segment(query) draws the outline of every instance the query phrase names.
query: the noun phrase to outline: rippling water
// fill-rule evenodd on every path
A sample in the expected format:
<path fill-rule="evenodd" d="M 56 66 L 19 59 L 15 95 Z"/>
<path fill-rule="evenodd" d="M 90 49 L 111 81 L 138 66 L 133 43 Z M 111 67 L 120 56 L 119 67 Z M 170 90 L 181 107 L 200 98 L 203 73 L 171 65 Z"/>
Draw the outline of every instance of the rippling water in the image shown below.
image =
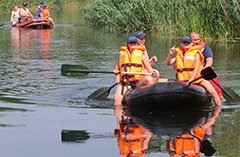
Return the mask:
<path fill-rule="evenodd" d="M 0 28 L 0 32 L 1 36 L 0 41 L 0 73 L 1 77 L 0 86 L 0 131 L 1 142 L 0 146 L 3 150 L 1 154 L 5 156 L 116 156 L 120 156 L 117 140 L 113 133 L 117 126 L 116 118 L 113 116 L 114 112 L 112 108 L 114 88 L 106 101 L 88 101 L 86 97 L 99 88 L 104 87 L 110 87 L 115 82 L 115 76 L 111 74 L 90 74 L 83 78 L 72 78 L 61 76 L 60 71 L 61 64 L 78 64 L 83 65 L 92 70 L 107 71 L 112 71 L 115 67 L 117 60 L 119 47 L 123 45 L 130 34 L 118 32 L 112 33 L 96 27 L 87 25 L 84 21 L 82 11 L 68 11 L 56 12 L 52 11 L 52 16 L 56 24 L 56 28 L 51 30 L 43 30 L 12 28 L 8 25 Z M 223 86 L 232 88 L 236 93 L 240 94 L 240 78 L 239 74 L 240 70 L 240 43 L 207 42 L 214 52 L 214 63 L 213 67 L 217 74 L 220 81 Z M 213 136 L 212 140 L 214 145 L 218 150 L 216 154 L 219 156 L 223 156 L 231 154 L 235 156 L 239 154 L 239 142 L 236 140 L 239 135 L 239 109 L 232 112 L 222 112 L 213 126 Z M 168 54 L 169 48 L 175 45 L 179 46 L 179 41 L 168 36 L 161 36 L 148 34 L 146 47 L 147 46 L 149 55 L 156 55 L 160 61 L 153 67 L 161 71 L 161 77 L 168 78 L 174 78 L 174 72 L 172 68 L 165 65 L 165 60 Z M 82 142 L 67 142 L 61 141 L 61 133 L 63 129 L 72 130 L 85 130 L 90 133 L 88 138 Z M 145 156 L 168 156 L 166 151 L 161 144 L 158 149 L 153 149 L 156 139 L 152 139 L 151 148 Z M 8 21 L 10 16 L 9 14 L 0 14 L 1 22 Z M 164 142 L 164 137 L 157 139 Z M 233 150 L 228 152 L 229 149 Z"/>

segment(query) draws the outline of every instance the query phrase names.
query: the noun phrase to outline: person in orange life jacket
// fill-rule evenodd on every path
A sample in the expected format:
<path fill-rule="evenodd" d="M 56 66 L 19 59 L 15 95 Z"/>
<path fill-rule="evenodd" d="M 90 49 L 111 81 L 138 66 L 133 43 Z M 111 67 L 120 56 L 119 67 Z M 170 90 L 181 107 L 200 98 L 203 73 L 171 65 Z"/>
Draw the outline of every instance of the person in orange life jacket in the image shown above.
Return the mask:
<path fill-rule="evenodd" d="M 146 42 L 146 35 L 142 32 L 140 31 L 136 31 L 138 32 L 135 32 L 131 35 L 137 37 L 138 43 L 139 45 L 144 47 L 146 48 L 145 44 Z M 144 52 L 144 54 L 147 58 L 149 61 L 151 66 L 153 66 L 158 60 L 156 56 L 155 55 L 151 57 L 150 61 L 149 58 L 149 54 L 148 56 L 147 48 Z M 160 75 L 159 71 L 155 69 L 154 68 L 155 72 L 156 73 L 158 74 L 156 75 Z"/>
<path fill-rule="evenodd" d="M 204 60 L 204 67 L 208 67 L 208 66 L 212 67 L 213 61 L 213 53 L 211 49 L 208 45 L 205 44 L 203 40 L 200 40 L 200 38 L 199 34 L 195 32 L 191 32 L 189 35 L 192 39 L 193 46 L 199 46 L 199 45 L 201 46 L 200 51 L 204 56 L 205 57 Z M 222 93 L 222 91 L 212 80 L 208 81 L 210 82 L 216 91 L 219 96 L 221 101 L 225 101 L 224 100 Z M 215 81 L 220 85 L 218 78 L 214 78 L 213 80 Z"/>
<path fill-rule="evenodd" d="M 137 37 L 138 43 L 139 45 L 145 47 L 146 40 L 146 36 L 143 32 L 139 31 L 135 32 L 131 35 Z M 150 60 L 150 65 L 153 66 L 158 60 L 156 56 L 152 56 Z M 145 50 L 144 54 L 145 54 L 148 60 L 149 60 L 149 56 L 147 52 L 147 50 Z"/>
<path fill-rule="evenodd" d="M 49 19 L 52 23 L 53 24 L 53 28 L 55 28 L 55 25 L 53 20 L 50 16 L 50 11 L 46 4 L 44 4 L 41 12 L 41 18 L 45 19 Z"/>
<path fill-rule="evenodd" d="M 152 68 L 148 60 L 144 54 L 143 56 L 145 48 L 141 46 L 138 45 L 138 41 L 136 37 L 134 36 L 130 36 L 127 40 L 127 46 L 124 46 L 120 47 L 119 58 L 115 70 L 113 70 L 114 74 L 117 75 L 121 72 L 125 71 L 128 72 L 145 72 L 145 69 L 150 73 L 154 74 L 150 76 L 148 75 L 121 75 L 120 73 L 120 82 L 115 92 L 114 99 L 114 105 L 121 105 L 124 93 L 126 92 L 128 88 L 132 87 L 133 88 L 139 87 L 145 85 L 156 83 L 158 81 L 158 77 L 157 75 Z"/>
<path fill-rule="evenodd" d="M 203 68 L 203 61 L 204 57 L 200 51 L 199 50 L 200 46 L 192 46 L 192 39 L 188 36 L 184 36 L 181 40 L 181 48 L 176 48 L 175 44 L 172 48 L 171 48 L 165 63 L 169 66 L 175 64 L 175 69 L 177 76 L 177 80 L 179 81 L 183 81 L 187 83 L 188 83 L 197 78 L 201 76 L 201 73 L 200 73 Z M 203 79 L 200 79 L 192 83 L 203 85 L 202 86 L 206 88 L 206 89 L 212 97 L 216 105 L 221 105 L 221 102 L 218 95 L 215 90 L 212 86 L 208 81 Z M 175 52 L 176 54 L 175 58 L 171 58 Z"/>
<path fill-rule="evenodd" d="M 27 7 L 27 3 L 25 2 L 24 1 L 23 6 L 20 10 L 20 15 L 22 19 L 22 22 L 24 22 L 28 20 L 28 18 L 32 17 L 30 18 L 34 17 L 33 16 Z"/>

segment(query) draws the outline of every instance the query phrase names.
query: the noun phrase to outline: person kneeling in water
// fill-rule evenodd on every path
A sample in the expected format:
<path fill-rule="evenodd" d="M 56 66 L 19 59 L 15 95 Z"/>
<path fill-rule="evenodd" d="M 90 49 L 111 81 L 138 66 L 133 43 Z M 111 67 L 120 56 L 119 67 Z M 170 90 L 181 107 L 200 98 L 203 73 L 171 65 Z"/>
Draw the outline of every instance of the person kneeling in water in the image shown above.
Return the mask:
<path fill-rule="evenodd" d="M 175 70 L 177 77 L 177 81 L 183 81 L 188 83 L 201 76 L 201 70 L 203 70 L 203 63 L 204 57 L 200 51 L 199 50 L 199 46 L 192 46 L 192 41 L 191 37 L 187 36 L 184 36 L 181 40 L 181 48 L 175 48 L 175 46 L 172 47 L 166 60 L 166 65 L 171 65 L 175 64 Z M 216 105 L 221 105 L 221 102 L 218 95 L 215 90 L 212 86 L 208 81 L 203 79 L 199 79 L 199 80 L 192 82 L 195 84 L 199 84 L 206 88 L 206 89 L 212 97 Z M 176 52 L 176 54 L 175 58 L 171 58 L 175 52 Z"/>
<path fill-rule="evenodd" d="M 119 72 L 139 72 L 144 73 L 145 69 L 150 73 L 152 73 L 152 75 L 130 75 L 120 74 L 120 82 L 116 90 L 114 97 L 114 105 L 121 105 L 122 100 L 125 92 L 126 92 L 128 88 L 130 88 L 134 89 L 134 88 L 150 84 L 153 84 L 157 82 L 159 77 L 159 73 L 157 73 L 154 71 L 145 55 L 144 56 L 145 47 L 141 46 L 138 45 L 138 41 L 136 37 L 134 36 L 130 36 L 127 40 L 127 46 L 124 46 L 120 47 L 119 57 L 118 62 L 115 69 L 113 71 L 115 75 L 119 75 Z"/>

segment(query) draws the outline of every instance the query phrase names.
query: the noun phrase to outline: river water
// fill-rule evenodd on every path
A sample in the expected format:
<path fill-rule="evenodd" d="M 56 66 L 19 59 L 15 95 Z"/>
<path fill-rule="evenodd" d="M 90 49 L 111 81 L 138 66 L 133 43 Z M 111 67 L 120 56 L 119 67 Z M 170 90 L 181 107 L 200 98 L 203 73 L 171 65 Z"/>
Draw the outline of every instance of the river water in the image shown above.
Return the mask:
<path fill-rule="evenodd" d="M 42 156 L 55 156 L 62 157 L 69 156 L 73 157 L 86 156 L 120 156 L 117 137 L 113 134 L 118 125 L 116 116 L 117 110 L 113 111 L 113 96 L 115 88 L 112 89 L 107 99 L 103 101 L 93 101 L 87 100 L 87 96 L 101 87 L 109 87 L 115 83 L 115 76 L 111 74 L 89 74 L 82 78 L 65 77 L 61 76 L 60 69 L 62 64 L 76 64 L 83 65 L 92 70 L 107 71 L 112 71 L 115 67 L 117 60 L 119 47 L 125 43 L 126 39 L 131 33 L 114 32 L 114 33 L 86 24 L 83 17 L 83 11 L 79 10 L 71 11 L 51 12 L 52 16 L 56 25 L 56 29 L 43 30 L 11 28 L 8 24 L 0 28 L 0 32 L 1 36 L 0 41 L 0 73 L 1 77 L 0 86 L 0 144 L 1 156 L 15 157 Z M 220 112 L 218 117 L 212 120 L 212 135 L 211 142 L 216 151 L 215 156 L 239 156 L 239 133 L 240 129 L 239 125 L 240 117 L 239 109 Z M 212 49 L 214 53 L 214 68 L 222 85 L 233 89 L 236 93 L 240 94 L 240 52 L 240 43 L 234 43 L 212 42 L 206 41 Z M 164 36 L 148 34 L 146 46 L 150 55 L 156 55 L 159 60 L 153 67 L 159 70 L 162 78 L 174 78 L 174 72 L 172 68 L 165 65 L 165 60 L 168 54 L 169 48 L 175 45 L 180 46 L 179 39 L 174 39 L 170 36 Z M 151 135 L 152 137 L 149 142 L 145 156 L 169 156 L 165 147 L 166 136 Z M 9 14 L 0 14 L 1 22 L 8 21 L 10 16 Z"/>

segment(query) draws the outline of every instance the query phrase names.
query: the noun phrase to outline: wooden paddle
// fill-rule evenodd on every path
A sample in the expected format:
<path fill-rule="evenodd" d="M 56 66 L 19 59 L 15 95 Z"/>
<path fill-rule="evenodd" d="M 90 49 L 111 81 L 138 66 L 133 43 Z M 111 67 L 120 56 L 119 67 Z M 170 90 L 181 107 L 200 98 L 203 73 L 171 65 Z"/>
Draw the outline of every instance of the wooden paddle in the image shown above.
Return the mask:
<path fill-rule="evenodd" d="M 204 69 L 201 72 L 201 77 L 198 78 L 190 82 L 189 81 L 189 85 L 193 82 L 201 78 L 203 78 L 207 80 L 211 80 L 219 87 L 220 87 L 224 94 L 224 98 L 231 101 L 240 101 L 240 96 L 232 90 L 229 88 L 224 88 L 220 86 L 217 82 L 213 80 L 216 76 L 217 77 L 216 73 L 214 71 L 211 67 L 208 67 Z"/>
<path fill-rule="evenodd" d="M 101 73 L 110 74 L 114 74 L 113 72 L 105 71 L 92 71 L 87 68 L 87 67 L 80 65 L 75 65 L 63 64 L 61 67 L 61 75 L 64 76 L 77 77 L 81 77 L 85 76 L 90 73 Z M 152 75 L 152 73 L 147 73 L 131 72 L 119 72 L 119 74 L 123 74 L 136 75 Z"/>
<path fill-rule="evenodd" d="M 0 24 L 0 26 L 2 26 L 11 22 L 12 21 L 8 21 L 6 22 L 2 23 L 4 24 Z"/>
<path fill-rule="evenodd" d="M 95 100 L 102 100 L 107 98 L 109 94 L 111 89 L 117 85 L 119 83 L 116 83 L 110 87 L 102 87 L 97 90 L 90 95 L 89 94 L 88 99 Z"/>

